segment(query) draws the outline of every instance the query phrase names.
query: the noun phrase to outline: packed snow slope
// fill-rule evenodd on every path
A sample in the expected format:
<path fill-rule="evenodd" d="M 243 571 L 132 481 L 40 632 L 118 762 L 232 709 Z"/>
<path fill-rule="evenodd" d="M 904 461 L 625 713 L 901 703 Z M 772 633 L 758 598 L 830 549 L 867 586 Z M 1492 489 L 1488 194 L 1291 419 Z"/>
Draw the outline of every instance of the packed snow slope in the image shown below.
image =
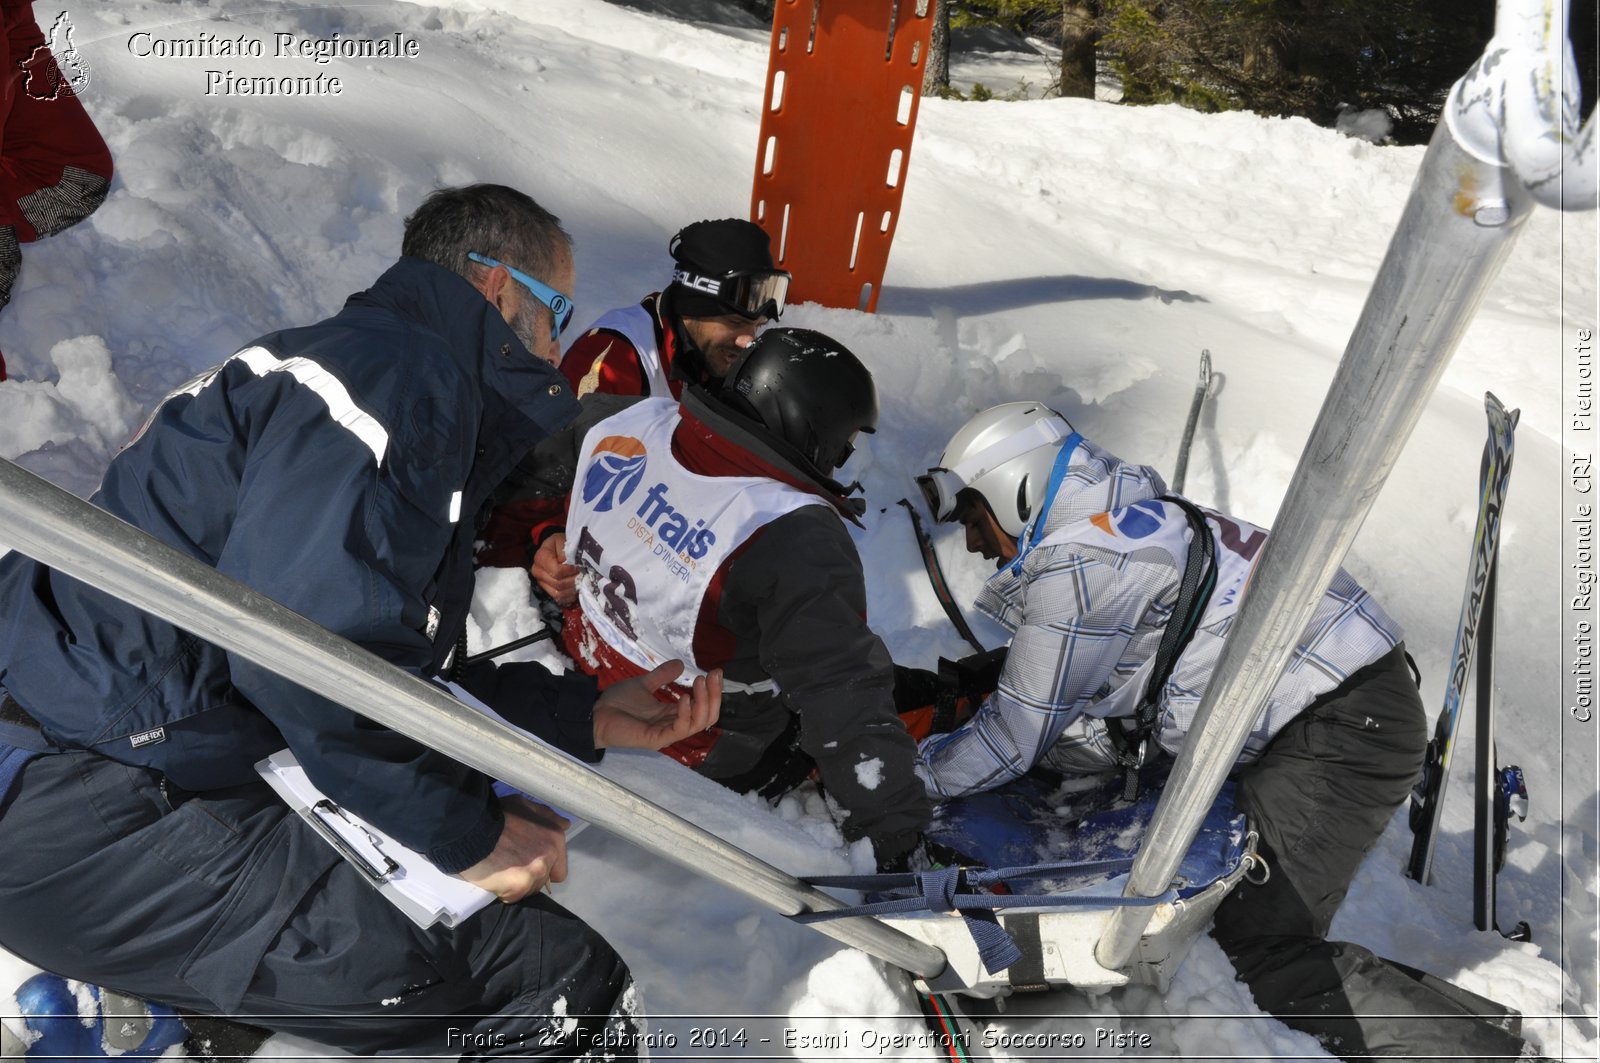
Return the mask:
<path fill-rule="evenodd" d="M 106 205 L 74 231 L 26 248 L 22 277 L 0 329 L 13 380 L 0 386 L 0 453 L 83 495 L 158 397 L 263 332 L 325 317 L 393 260 L 404 216 L 431 188 L 479 180 L 519 185 L 557 213 L 577 239 L 579 324 L 659 287 L 668 276 L 667 239 L 684 222 L 747 213 L 767 52 L 767 30 L 713 2 L 619 6 L 596 0 L 541 0 L 493 8 L 462 0 L 321 5 L 213 0 L 79 2 L 69 12 L 91 77 L 84 100 L 114 150 L 118 176 Z M 999 400 L 1042 398 L 1119 455 L 1170 470 L 1203 347 L 1224 379 L 1196 439 L 1187 492 L 1200 502 L 1270 524 L 1395 225 L 1423 149 L 1374 146 L 1304 122 L 1068 100 L 974 103 L 923 101 L 905 199 L 877 315 L 797 305 L 782 322 L 827 330 L 860 354 L 880 381 L 883 422 L 846 471 L 864 482 L 871 508 L 858 542 L 866 562 L 874 625 L 905 664 L 963 652 L 926 585 L 899 500 L 965 417 Z M 1411 837 L 1400 812 L 1355 881 L 1333 932 L 1517 1007 L 1549 1056 L 1596 1058 L 1596 725 L 1570 722 L 1560 697 L 1567 609 L 1563 599 L 1561 402 L 1574 325 L 1595 325 L 1595 216 L 1531 217 L 1346 562 L 1405 627 L 1430 707 L 1440 705 L 1472 532 L 1486 389 L 1523 411 L 1502 546 L 1497 667 L 1503 717 L 1500 759 L 1524 766 L 1533 795 L 1530 819 L 1514 829 L 1500 896 L 1501 924 L 1530 923 L 1530 944 L 1472 930 L 1470 911 L 1470 732 L 1461 744 L 1432 887 L 1401 877 Z M 608 934 L 632 962 L 671 1058 L 877 1056 L 863 1041 L 919 1031 L 905 977 L 620 840 L 590 829 L 573 840 L 572 878 L 557 895 Z M 1008 1018 L 1002 1027 L 1145 1033 L 1149 1055 L 1249 1059 L 1323 1055 L 1317 1044 L 1259 1012 L 1214 943 L 1201 939 L 1165 997 L 1143 988 L 1090 1001 L 1068 993 L 1029 1008 L 1058 1018 Z M 743 847 L 792 871 L 823 873 L 855 865 L 817 797 L 787 799 L 774 813 L 643 755 L 609 758 L 609 769 Z M 474 611 L 474 644 L 491 645 L 537 626 L 520 573 L 487 573 Z M 419 42 L 414 59 L 274 59 L 275 35 L 379 38 L 397 31 Z M 239 77 L 336 75 L 340 94 L 266 98 L 220 94 L 227 70 Z M 262 41 L 264 58 L 173 58 L 150 44 L 202 35 Z M 938 545 L 957 590 L 969 600 L 987 572 L 945 528 Z M 694 1030 L 746 1026 L 776 1040 L 711 1050 L 696 1046 Z M 848 1049 L 785 1047 L 781 1029 L 847 1036 Z M 0 953 L 0 995 L 26 976 L 27 966 Z M 279 1039 L 280 1052 L 324 1053 Z M 932 1058 L 913 1046 L 885 1058 Z"/>

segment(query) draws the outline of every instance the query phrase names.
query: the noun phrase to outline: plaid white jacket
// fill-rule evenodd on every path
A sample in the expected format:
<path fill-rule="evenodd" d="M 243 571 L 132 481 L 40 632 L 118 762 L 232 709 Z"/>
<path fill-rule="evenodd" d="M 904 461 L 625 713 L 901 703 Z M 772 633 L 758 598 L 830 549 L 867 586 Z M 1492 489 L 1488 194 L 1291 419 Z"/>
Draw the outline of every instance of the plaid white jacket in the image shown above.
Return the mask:
<path fill-rule="evenodd" d="M 1131 466 L 1084 440 L 1075 453 L 1045 521 L 1043 538 L 1019 563 L 1002 569 L 985 584 L 977 607 L 1014 633 L 997 691 L 968 723 L 950 734 L 932 736 L 920 746 L 917 769 L 932 795 L 950 797 L 1000 786 L 1043 761 L 1066 771 L 1108 770 L 1114 756 L 1100 719 L 1132 716 L 1148 683 L 1160 638 L 1175 605 L 1191 532 L 1180 506 L 1154 501 L 1166 488 L 1158 473 L 1146 466 Z M 1314 699 L 1338 686 L 1349 674 L 1388 653 L 1401 639 L 1401 629 L 1342 568 L 1325 594 L 1241 754 L 1241 762 L 1253 761 L 1276 733 Z M 1235 616 L 1239 596 L 1266 535 L 1264 528 L 1208 511 L 1206 521 L 1216 543 L 1217 584 L 1199 625 L 1160 693 L 1156 740 L 1168 752 L 1176 753 L 1188 732 Z"/>

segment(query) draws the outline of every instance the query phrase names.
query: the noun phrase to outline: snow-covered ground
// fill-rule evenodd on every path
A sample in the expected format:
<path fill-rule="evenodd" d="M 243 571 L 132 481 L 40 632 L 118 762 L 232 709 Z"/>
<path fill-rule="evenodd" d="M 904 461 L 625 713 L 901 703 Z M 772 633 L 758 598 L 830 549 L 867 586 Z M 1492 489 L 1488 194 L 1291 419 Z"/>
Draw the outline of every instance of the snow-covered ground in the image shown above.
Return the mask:
<path fill-rule="evenodd" d="M 320 5 L 213 0 L 78 0 L 69 10 L 91 77 L 85 100 L 117 157 L 118 179 L 103 209 L 71 232 L 30 247 L 0 338 L 14 379 L 0 386 L 0 453 L 84 495 L 154 400 L 261 332 L 326 316 L 395 256 L 403 215 L 434 186 L 491 180 L 523 187 L 560 216 L 577 238 L 579 323 L 659 286 L 667 275 L 666 239 L 686 221 L 747 213 L 767 52 L 766 30 L 708 0 L 680 4 L 542 0 L 497 8 L 467 0 Z M 873 622 L 902 662 L 925 664 L 963 650 L 927 589 L 898 500 L 967 415 L 1000 400 L 1040 397 L 1119 455 L 1171 468 L 1200 350 L 1209 348 L 1224 384 L 1199 429 L 1187 489 L 1196 500 L 1270 524 L 1394 226 L 1423 149 L 1379 147 L 1304 122 L 1068 100 L 974 103 L 923 101 L 896 241 L 876 316 L 804 304 L 783 319 L 838 335 L 875 369 L 884 421 L 847 470 L 865 483 L 872 509 L 858 543 L 868 565 Z M 1513 835 L 1500 895 L 1501 923 L 1530 922 L 1529 944 L 1471 929 L 1470 731 L 1461 742 L 1433 887 L 1401 877 L 1411 837 L 1400 812 L 1355 881 L 1333 932 L 1517 1007 L 1549 1056 L 1596 1058 L 1597 724 L 1570 718 L 1562 693 L 1576 621 L 1561 533 L 1569 514 L 1563 407 L 1576 394 L 1576 330 L 1596 325 L 1596 217 L 1542 211 L 1531 217 L 1346 562 L 1405 626 L 1430 706 L 1440 705 L 1471 535 L 1486 389 L 1523 411 L 1502 547 L 1497 667 L 1503 722 L 1499 757 L 1527 769 L 1533 811 Z M 604 931 L 631 961 L 659 1030 L 677 1039 L 657 1057 L 707 1058 L 690 1031 L 752 1024 L 853 1034 L 849 1053 L 752 1044 L 732 1056 L 875 1058 L 861 1037 L 920 1031 L 904 977 L 596 829 L 573 839 L 572 877 L 557 896 Z M 1258 1011 L 1217 947 L 1202 938 L 1164 998 L 1144 988 L 1101 998 L 1058 997 L 1050 1029 L 1118 1028 L 1150 1036 L 1149 1055 L 1248 1059 L 1322 1055 L 1318 1045 Z M 611 770 L 760 856 L 798 873 L 842 870 L 853 860 L 817 803 L 789 798 L 774 813 L 643 755 L 607 758 Z M 397 31 L 419 42 L 415 59 L 272 59 L 277 34 L 379 38 Z M 536 625 L 519 573 L 486 573 L 475 609 L 475 645 L 493 644 Z M 207 93 L 209 69 L 248 76 L 339 77 L 341 94 L 272 99 Z M 194 40 L 202 33 L 262 41 L 265 58 L 178 58 L 149 54 L 152 40 Z M 970 600 L 987 571 L 946 528 L 938 539 L 952 583 Z M 0 1002 L 29 969 L 0 953 Z M 322 1052 L 278 1039 L 282 1054 Z"/>

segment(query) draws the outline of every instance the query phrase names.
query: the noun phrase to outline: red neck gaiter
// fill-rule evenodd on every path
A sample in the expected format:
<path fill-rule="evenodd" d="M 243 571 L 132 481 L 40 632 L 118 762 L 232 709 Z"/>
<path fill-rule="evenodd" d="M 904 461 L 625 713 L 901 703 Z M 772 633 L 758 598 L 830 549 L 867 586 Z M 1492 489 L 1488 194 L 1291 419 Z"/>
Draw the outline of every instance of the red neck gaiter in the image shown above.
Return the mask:
<path fill-rule="evenodd" d="M 673 454 L 689 471 L 706 476 L 756 476 L 772 479 L 815 495 L 833 503 L 833 496 L 818 484 L 766 461 L 735 443 L 717 435 L 691 412 L 680 407 L 681 422 L 673 437 Z"/>

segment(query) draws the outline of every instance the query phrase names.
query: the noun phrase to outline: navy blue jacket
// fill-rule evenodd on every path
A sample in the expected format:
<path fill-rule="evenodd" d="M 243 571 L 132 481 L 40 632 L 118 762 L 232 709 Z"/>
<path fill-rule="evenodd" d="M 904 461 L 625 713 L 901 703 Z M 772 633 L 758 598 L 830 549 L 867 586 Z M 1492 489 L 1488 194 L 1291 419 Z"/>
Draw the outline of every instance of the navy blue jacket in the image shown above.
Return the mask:
<path fill-rule="evenodd" d="M 522 346 L 493 306 L 462 277 L 419 259 L 402 259 L 333 318 L 315 325 L 269 334 L 167 398 L 108 469 L 94 503 L 416 675 L 431 676 L 442 666 L 471 604 L 475 521 L 492 491 L 533 444 L 571 419 L 578 407 L 561 375 Z M 156 768 L 185 790 L 202 791 L 254 780 L 253 762 L 287 744 L 323 791 L 450 872 L 464 869 L 490 853 L 503 822 L 487 780 L 473 770 L 114 598 L 14 553 L 0 560 L 0 681 L 57 747 L 90 749 L 122 762 Z M 593 680 L 552 676 L 536 665 L 510 665 L 480 675 L 474 689 L 506 717 L 586 759 L 596 758 L 592 740 Z"/>

